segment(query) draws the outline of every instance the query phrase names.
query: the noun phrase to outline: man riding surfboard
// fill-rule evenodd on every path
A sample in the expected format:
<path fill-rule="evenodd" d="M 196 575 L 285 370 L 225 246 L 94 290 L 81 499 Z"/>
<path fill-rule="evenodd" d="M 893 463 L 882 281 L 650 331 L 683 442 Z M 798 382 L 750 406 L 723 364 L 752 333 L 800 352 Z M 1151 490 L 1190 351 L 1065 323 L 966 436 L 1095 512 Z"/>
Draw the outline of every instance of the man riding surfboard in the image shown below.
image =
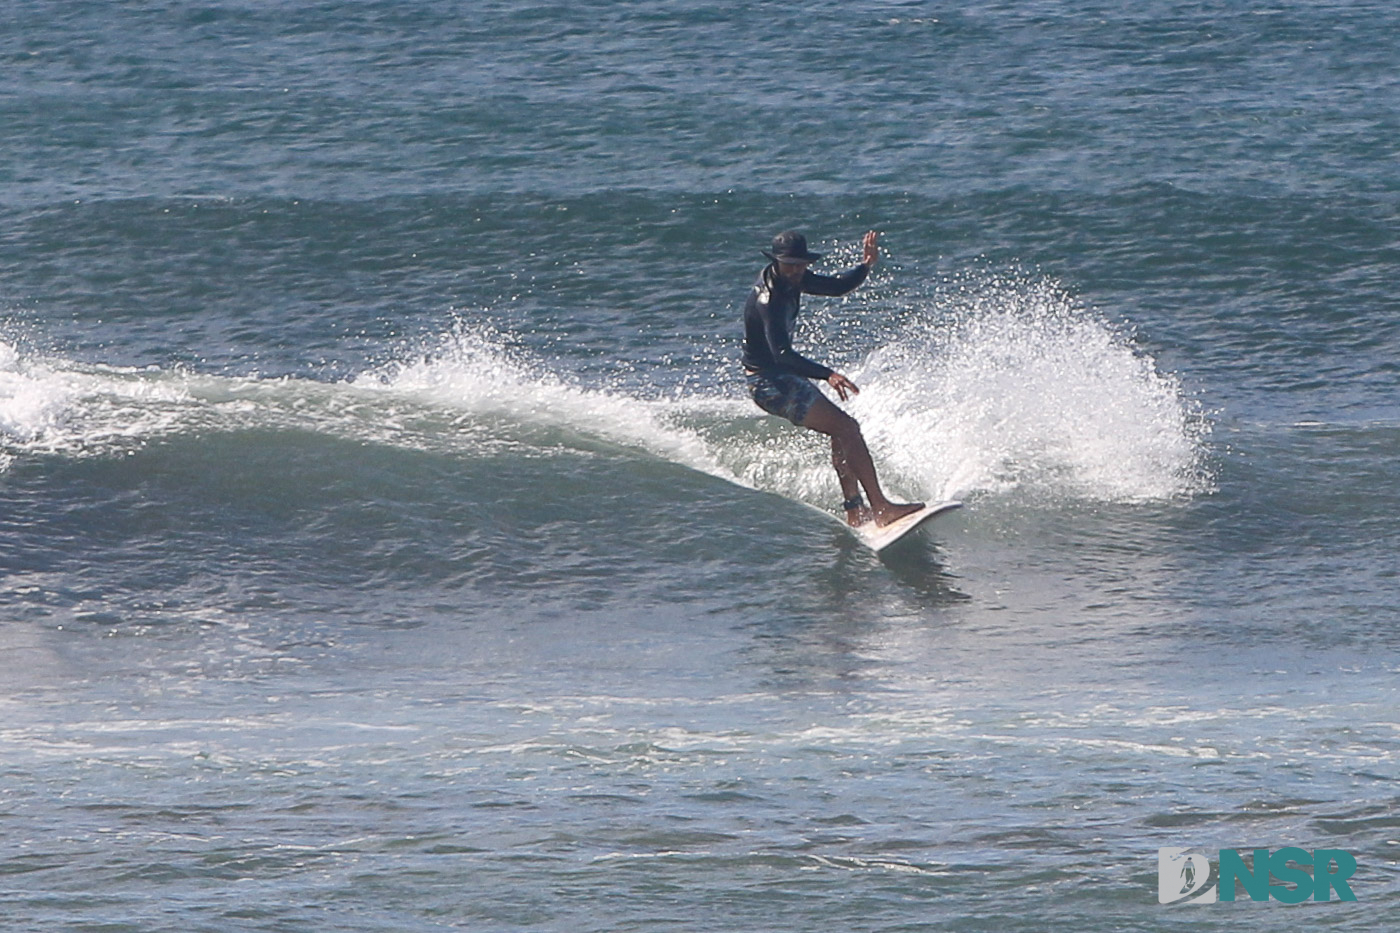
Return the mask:
<path fill-rule="evenodd" d="M 800 355 L 792 348 L 791 337 L 802 294 L 837 296 L 847 294 L 863 283 L 879 257 L 878 233 L 870 230 L 863 239 L 863 262 L 838 276 L 811 273 L 809 265 L 822 257 L 808 251 L 805 237 L 797 231 L 785 231 L 773 238 L 771 251 L 763 251 L 770 261 L 749 292 L 744 311 L 745 340 L 742 359 L 751 396 L 761 409 L 832 438 L 832 461 L 841 486 L 847 522 L 854 528 L 872 521 L 882 527 L 923 508 L 923 503 L 890 503 L 880 487 L 872 459 L 857 421 L 822 394 L 810 380 L 821 379 L 834 388 L 842 402 L 860 391 L 847 376 Z M 870 502 L 868 507 L 861 495 L 862 487 Z"/>

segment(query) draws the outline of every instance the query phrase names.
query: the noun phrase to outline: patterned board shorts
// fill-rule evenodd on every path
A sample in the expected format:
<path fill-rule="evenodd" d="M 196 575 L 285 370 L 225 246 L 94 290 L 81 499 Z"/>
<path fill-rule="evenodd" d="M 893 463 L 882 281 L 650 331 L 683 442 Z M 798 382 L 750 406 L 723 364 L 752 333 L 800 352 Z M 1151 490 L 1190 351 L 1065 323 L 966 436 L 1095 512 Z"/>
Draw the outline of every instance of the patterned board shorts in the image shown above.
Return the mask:
<path fill-rule="evenodd" d="M 810 380 L 790 373 L 773 373 L 761 372 L 747 375 L 747 383 L 752 398 L 759 407 L 772 414 L 785 418 L 794 424 L 801 426 L 813 404 L 823 396 Z"/>

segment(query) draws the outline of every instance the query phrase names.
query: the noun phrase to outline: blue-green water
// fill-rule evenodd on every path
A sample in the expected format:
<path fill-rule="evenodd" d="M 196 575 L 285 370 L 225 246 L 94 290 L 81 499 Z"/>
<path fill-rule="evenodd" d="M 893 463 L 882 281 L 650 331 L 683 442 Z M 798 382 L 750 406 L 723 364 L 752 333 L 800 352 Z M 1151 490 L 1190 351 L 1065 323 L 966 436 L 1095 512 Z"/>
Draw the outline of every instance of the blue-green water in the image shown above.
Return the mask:
<path fill-rule="evenodd" d="M 710 3 L 235 2 L 116 4 L 9 0 L 0 7 L 0 913 L 6 929 L 95 931 L 764 930 L 1392 930 L 1400 903 L 1397 365 L 1396 281 L 1400 276 L 1400 13 L 1382 3 Z M 846 300 L 808 299 L 799 347 L 862 385 L 853 404 L 887 482 L 899 495 L 967 503 L 909 546 L 877 559 L 809 505 L 834 510 L 840 496 L 820 440 L 754 409 L 738 378 L 739 309 L 771 235 L 797 225 L 839 269 L 877 227 L 886 251 L 870 282 Z M 1156 850 L 1289 847 L 1353 852 L 1355 903 L 1160 905 Z"/>

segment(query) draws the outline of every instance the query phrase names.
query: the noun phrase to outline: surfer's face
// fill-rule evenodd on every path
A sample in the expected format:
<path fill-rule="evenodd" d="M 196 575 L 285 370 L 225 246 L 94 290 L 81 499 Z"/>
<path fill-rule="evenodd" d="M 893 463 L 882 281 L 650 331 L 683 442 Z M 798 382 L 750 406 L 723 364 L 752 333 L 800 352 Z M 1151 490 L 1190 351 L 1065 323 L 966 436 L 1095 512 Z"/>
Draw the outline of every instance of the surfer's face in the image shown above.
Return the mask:
<path fill-rule="evenodd" d="M 796 263 L 778 262 L 778 269 L 779 276 L 792 285 L 799 285 L 804 274 L 808 266 L 808 263 Z"/>

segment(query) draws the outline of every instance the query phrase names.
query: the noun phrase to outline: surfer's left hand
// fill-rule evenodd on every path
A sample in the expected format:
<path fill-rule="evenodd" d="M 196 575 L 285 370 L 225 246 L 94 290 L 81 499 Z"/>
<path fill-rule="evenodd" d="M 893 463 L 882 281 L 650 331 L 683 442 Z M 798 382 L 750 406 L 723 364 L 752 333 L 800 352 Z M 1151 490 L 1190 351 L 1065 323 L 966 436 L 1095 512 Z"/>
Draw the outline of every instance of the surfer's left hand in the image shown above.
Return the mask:
<path fill-rule="evenodd" d="M 863 243 L 864 251 L 863 263 L 868 267 L 873 267 L 879 259 L 879 249 L 878 242 L 879 232 L 872 230 L 866 233 Z"/>

